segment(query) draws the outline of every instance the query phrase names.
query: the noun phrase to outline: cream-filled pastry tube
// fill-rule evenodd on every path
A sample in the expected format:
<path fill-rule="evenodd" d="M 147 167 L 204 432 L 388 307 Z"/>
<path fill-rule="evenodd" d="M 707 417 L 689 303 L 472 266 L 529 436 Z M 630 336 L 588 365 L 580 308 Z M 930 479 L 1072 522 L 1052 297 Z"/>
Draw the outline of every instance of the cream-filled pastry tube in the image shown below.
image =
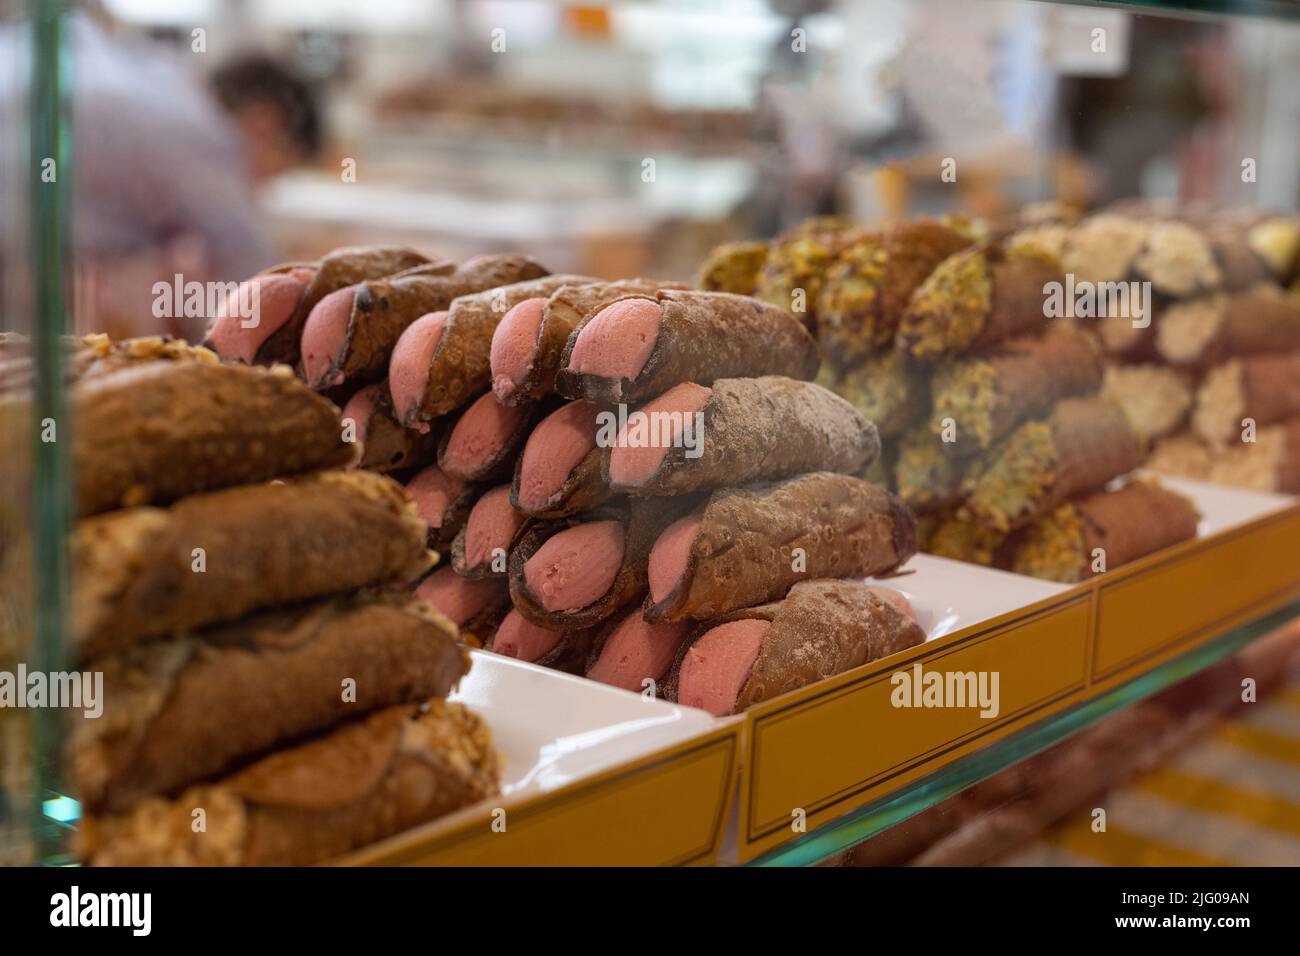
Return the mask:
<path fill-rule="evenodd" d="M 634 295 L 619 299 L 594 314 L 569 337 L 556 380 L 556 389 L 564 397 L 611 403 L 636 403 L 686 381 L 707 385 L 720 378 L 776 374 L 807 381 L 815 376 L 820 361 L 812 336 L 789 312 L 755 299 L 723 293 L 664 290 L 652 295 Z"/>
<path fill-rule="evenodd" d="M 1300 350 L 1288 354 L 1252 356 L 1231 360 L 1210 371 L 1201 383 L 1192 417 L 1192 428 L 1203 440 L 1216 447 L 1248 440 L 1250 431 L 1300 415 Z"/>
<path fill-rule="evenodd" d="M 497 577 L 504 580 L 507 572 L 507 556 L 531 524 L 531 520 L 511 505 L 509 485 L 500 485 L 484 493 L 473 506 L 465 523 L 452 544 L 452 566 L 456 573 L 468 578 Z"/>
<path fill-rule="evenodd" d="M 805 475 L 774 484 L 713 492 L 705 505 L 668 526 L 653 544 L 647 567 L 649 591 L 645 613 L 650 621 L 704 620 L 744 607 L 780 598 L 798 581 L 826 577 L 865 577 L 895 570 L 916 552 L 916 523 L 904 503 L 884 490 L 857 477 L 823 472 Z"/>
<path fill-rule="evenodd" d="M 693 629 L 692 622 L 650 622 L 645 619 L 640 606 L 635 606 L 631 611 L 603 627 L 597 637 L 586 667 L 585 676 L 589 679 L 638 693 L 659 686 L 667 676 L 683 643 Z"/>
<path fill-rule="evenodd" d="M 480 486 L 446 474 L 438 465 L 432 464 L 422 469 L 408 479 L 405 486 L 427 528 L 427 539 L 430 547 L 441 548 L 450 546 L 463 526 L 481 490 Z"/>
<path fill-rule="evenodd" d="M 511 501 L 518 510 L 533 517 L 544 518 L 566 517 L 598 506 L 610 496 L 607 473 L 610 445 L 598 443 L 602 414 L 609 415 L 609 409 L 582 399 L 564 405 L 542 419 L 531 432 L 517 461 L 511 489 Z"/>
<path fill-rule="evenodd" d="M 570 628 L 548 628 L 529 620 L 515 609 L 507 613 L 484 648 L 494 653 L 557 670 L 574 673 L 580 673 L 591 651 L 596 629 L 588 627 Z"/>
<path fill-rule="evenodd" d="M 670 700 L 720 716 L 739 713 L 756 704 L 922 643 L 926 637 L 906 599 L 899 593 L 885 598 L 880 589 L 856 580 L 815 579 L 795 584 L 781 601 L 736 611 L 719 622 L 710 622 L 683 648 L 666 684 L 665 693 Z"/>
<path fill-rule="evenodd" d="M 385 381 L 361 388 L 349 398 L 342 411 L 345 436 L 360 448 L 360 455 L 353 467 L 380 472 L 397 471 L 426 465 L 436 458 L 437 445 L 442 435 L 441 431 L 433 429 L 423 432 L 402 427 L 393 414 Z M 350 422 L 351 434 L 345 433 Z"/>
<path fill-rule="evenodd" d="M 510 608 L 507 581 L 499 577 L 466 578 L 458 574 L 448 565 L 436 569 L 417 585 L 414 592 L 416 597 L 433 607 L 456 625 L 462 641 L 469 646 L 482 647 L 491 637 Z"/>
<path fill-rule="evenodd" d="M 438 463 L 446 473 L 468 481 L 490 481 L 510 475 L 513 470 L 516 453 L 528 435 L 536 418 L 544 409 L 536 405 L 510 407 L 500 404 L 492 392 L 487 392 L 465 408 L 444 433 L 438 447 Z"/>

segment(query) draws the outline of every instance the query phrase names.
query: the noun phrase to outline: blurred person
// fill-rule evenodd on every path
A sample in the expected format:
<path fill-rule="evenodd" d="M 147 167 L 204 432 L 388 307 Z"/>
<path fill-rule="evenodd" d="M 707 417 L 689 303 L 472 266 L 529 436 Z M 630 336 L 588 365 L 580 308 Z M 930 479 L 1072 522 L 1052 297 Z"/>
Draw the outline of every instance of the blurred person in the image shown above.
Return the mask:
<path fill-rule="evenodd" d="M 161 306 L 155 283 L 238 281 L 277 259 L 255 206 L 256 189 L 267 180 L 313 158 L 320 149 L 321 133 L 318 107 L 312 89 L 282 62 L 262 53 L 243 53 L 217 67 L 205 81 L 203 53 L 112 35 L 102 18 L 82 12 L 68 18 L 65 48 L 71 76 L 73 326 L 77 332 L 104 331 L 115 337 L 165 332 L 193 339 L 200 338 L 207 316 L 181 314 L 175 303 Z"/>

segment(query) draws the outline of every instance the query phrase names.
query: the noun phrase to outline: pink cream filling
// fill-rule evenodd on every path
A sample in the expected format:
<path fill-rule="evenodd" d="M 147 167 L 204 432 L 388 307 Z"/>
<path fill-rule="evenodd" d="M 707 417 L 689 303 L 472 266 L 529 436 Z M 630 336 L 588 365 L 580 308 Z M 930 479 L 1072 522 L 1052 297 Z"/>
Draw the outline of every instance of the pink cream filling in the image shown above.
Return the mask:
<path fill-rule="evenodd" d="M 562 636 L 561 632 L 552 631 L 528 621 L 516 610 L 511 610 L 503 620 L 497 631 L 491 649 L 496 653 L 528 662 L 536 662 L 558 644 Z"/>
<path fill-rule="evenodd" d="M 458 626 L 465 625 L 503 595 L 507 584 L 500 578 L 467 579 L 458 575 L 449 567 L 443 567 L 427 577 L 416 589 L 415 593 L 418 598 L 427 602 L 448 617 Z"/>
<path fill-rule="evenodd" d="M 725 716 L 734 712 L 737 697 L 749 676 L 770 623 L 762 620 L 741 620 L 718 626 L 706 632 L 686 652 L 679 675 L 678 702 L 686 706 L 697 707 L 717 716 Z"/>
<path fill-rule="evenodd" d="M 284 274 L 266 274 L 241 282 L 236 290 L 231 292 L 213 323 L 208 335 L 214 349 L 222 358 L 235 358 L 251 363 L 264 342 L 288 321 L 297 307 L 314 273 L 309 270 L 298 269 Z"/>
<path fill-rule="evenodd" d="M 453 428 L 442 456 L 442 465 L 449 473 L 466 477 L 473 476 L 487 466 L 507 445 L 523 420 L 526 410 L 521 407 L 514 408 L 501 405 L 492 393 L 488 393 L 473 403 L 462 415 Z"/>
<path fill-rule="evenodd" d="M 517 384 L 531 369 L 536 353 L 536 344 L 546 302 L 546 298 L 533 298 L 519 302 L 504 315 L 494 332 L 490 349 L 490 365 L 494 393 L 503 401 L 510 396 Z"/>
<path fill-rule="evenodd" d="M 484 494 L 474 506 L 467 520 L 465 544 L 465 558 L 467 567 L 472 568 L 491 560 L 495 549 L 508 550 L 513 539 L 523 520 L 523 516 L 514 510 L 510 502 L 510 486 L 504 485 L 493 489 Z"/>
<path fill-rule="evenodd" d="M 662 307 L 653 300 L 641 298 L 619 300 L 598 312 L 580 331 L 569 358 L 568 369 L 573 372 L 618 380 L 624 379 L 633 380 L 642 371 L 656 344 L 662 319 Z"/>
<path fill-rule="evenodd" d="M 304 375 L 309 386 L 313 388 L 333 387 L 344 382 L 341 370 L 330 374 L 330 366 L 341 354 L 346 343 L 348 322 L 354 305 L 357 287 L 353 285 L 332 292 L 320 300 L 308 315 L 303 330 L 301 347 Z"/>
<path fill-rule="evenodd" d="M 586 675 L 590 679 L 632 691 L 642 691 L 644 680 L 660 681 L 668 671 L 681 644 L 692 626 L 688 622 L 651 624 L 642 617 L 640 610 L 636 610 L 623 620 L 605 642 L 599 656 Z"/>
<path fill-rule="evenodd" d="M 702 525 L 703 513 L 699 512 L 679 519 L 662 532 L 652 547 L 648 561 L 648 581 L 652 601 L 657 604 L 667 599 L 686 572 L 693 544 Z"/>
<path fill-rule="evenodd" d="M 645 483 L 658 471 L 671 448 L 682 443 L 687 418 L 700 412 L 713 394 L 711 389 L 692 383 L 681 383 L 629 415 L 627 424 L 619 434 L 610 456 L 609 470 L 611 483 L 617 486 L 635 486 Z M 695 431 L 696 423 L 692 420 L 689 425 L 695 442 L 702 440 L 702 433 Z"/>
<path fill-rule="evenodd" d="M 600 409 L 596 404 L 579 400 L 565 405 L 545 418 L 536 426 L 526 442 L 520 467 L 519 504 L 524 508 L 534 510 L 544 508 L 561 489 L 572 471 L 596 445 L 597 419 Z"/>
<path fill-rule="evenodd" d="M 444 333 L 449 315 L 445 310 L 422 316 L 405 329 L 395 345 L 389 361 L 389 387 L 397 419 L 404 424 L 418 408 L 423 398 L 434 353 Z"/>
<path fill-rule="evenodd" d="M 467 488 L 467 483 L 444 472 L 434 464 L 425 468 L 412 477 L 406 486 L 414 501 L 418 511 L 428 527 L 435 529 L 441 528 L 449 507 L 464 494 Z"/>
<path fill-rule="evenodd" d="M 369 422 L 374 412 L 376 402 L 381 385 L 371 385 L 360 390 L 352 396 L 346 404 L 341 414 L 341 420 L 345 423 L 351 419 L 353 425 L 353 442 L 359 453 L 363 451 Z M 360 461 L 360 453 L 352 465 Z"/>
<path fill-rule="evenodd" d="M 555 534 L 544 543 L 524 565 L 525 581 L 544 609 L 553 612 L 579 609 L 591 604 L 607 592 L 612 585 L 622 564 L 624 549 L 624 527 L 618 521 L 596 521 L 577 525 Z"/>

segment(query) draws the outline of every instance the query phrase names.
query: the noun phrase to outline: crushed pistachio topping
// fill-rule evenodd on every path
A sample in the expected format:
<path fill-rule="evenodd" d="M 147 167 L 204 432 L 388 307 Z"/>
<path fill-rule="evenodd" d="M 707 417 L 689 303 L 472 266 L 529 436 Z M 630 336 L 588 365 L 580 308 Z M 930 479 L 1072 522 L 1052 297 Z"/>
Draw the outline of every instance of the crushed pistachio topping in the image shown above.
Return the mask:
<path fill-rule="evenodd" d="M 917 290 L 902 321 L 901 334 L 909 341 L 912 353 L 919 357 L 931 357 L 962 350 L 973 342 L 983 328 L 992 300 L 991 280 L 987 258 L 983 253 L 975 250 L 964 250 L 953 255 L 940 264 Z"/>
<path fill-rule="evenodd" d="M 1155 290 L 1173 296 L 1188 296 L 1200 289 L 1215 288 L 1221 284 L 1222 276 L 1209 243 L 1199 231 L 1188 225 L 1176 222 L 1159 222 L 1151 226 L 1145 247 L 1135 260 L 1135 268 L 1140 275 L 1150 280 Z"/>
<path fill-rule="evenodd" d="M 911 391 L 909 375 L 903 356 L 894 350 L 872 356 L 843 374 L 833 388 L 885 433 L 892 433 L 905 424 L 909 416 Z"/>
<path fill-rule="evenodd" d="M 896 472 L 899 495 L 910 505 L 917 507 L 932 507 L 943 503 L 956 493 L 961 475 L 958 461 L 944 450 L 940 441 L 926 431 L 920 430 L 908 434 L 901 442 Z"/>
<path fill-rule="evenodd" d="M 790 311 L 794 311 L 794 294 L 796 289 L 804 289 L 805 305 L 803 312 L 814 310 L 820 296 L 825 271 L 831 263 L 833 256 L 827 244 L 818 237 L 799 235 L 791 239 L 774 245 L 770 248 L 754 294 L 759 298 Z"/>
<path fill-rule="evenodd" d="M 1213 445 L 1227 444 L 1239 439 L 1245 409 L 1242 385 L 1243 368 L 1240 362 L 1235 360 L 1211 370 L 1206 376 L 1198 393 L 1192 419 L 1193 429 L 1206 441 Z"/>
<path fill-rule="evenodd" d="M 701 267 L 698 285 L 704 290 L 721 291 L 744 295 L 752 295 L 758 284 L 759 276 L 768 256 L 768 245 L 764 242 L 738 242 L 719 245 L 710 252 Z"/>
<path fill-rule="evenodd" d="M 1259 258 L 1263 260 L 1274 274 L 1280 278 L 1285 276 L 1300 254 L 1300 219 L 1278 217 L 1266 220 L 1256 225 L 1249 231 L 1247 240 L 1250 247 Z"/>
<path fill-rule="evenodd" d="M 1171 432 L 1182 424 L 1192 404 L 1194 393 L 1187 376 L 1177 370 L 1159 365 L 1142 364 L 1138 365 L 1111 365 L 1106 369 L 1102 393 L 1122 410 L 1134 430 L 1145 440 L 1158 438 Z"/>
<path fill-rule="evenodd" d="M 995 413 L 999 398 L 995 370 L 992 364 L 984 359 L 948 362 L 936 370 L 933 380 L 933 413 L 931 417 L 931 428 L 936 435 L 942 433 L 944 419 L 950 419 L 956 424 L 958 436 L 966 443 L 977 445 L 981 449 L 989 447 L 995 437 L 993 433 Z"/>
<path fill-rule="evenodd" d="M 865 240 L 853 244 L 843 251 L 827 270 L 818 301 L 817 314 L 832 345 L 852 355 L 864 354 L 872 348 L 886 344 L 892 330 L 881 330 L 875 320 L 881 285 L 888 263 L 888 252 L 879 240 Z"/>
<path fill-rule="evenodd" d="M 1156 326 L 1157 349 L 1166 360 L 1175 363 L 1186 363 L 1198 359 L 1222 326 L 1226 315 L 1227 298 L 1222 295 L 1214 295 L 1174 304 L 1165 310 Z"/>
<path fill-rule="evenodd" d="M 1061 268 L 1061 262 L 1071 230 L 1067 225 L 1052 223 L 1024 229 L 1012 235 L 1005 241 L 1004 246 L 1008 258 L 1025 258 L 1041 260 L 1056 268 Z"/>
<path fill-rule="evenodd" d="M 943 519 L 930 533 L 925 550 L 939 556 L 991 567 L 996 552 L 1006 539 L 1005 534 L 973 520 L 956 515 Z"/>
<path fill-rule="evenodd" d="M 967 506 L 976 518 L 998 530 L 1008 531 L 1025 516 L 1030 515 L 1055 482 L 1058 453 L 1050 425 L 1042 420 L 1023 424 L 997 449 L 987 463 L 973 472 L 965 481 L 964 488 L 969 494 Z"/>
<path fill-rule="evenodd" d="M 1068 503 L 1039 518 L 1029 525 L 1015 553 L 1012 570 L 1029 576 L 1068 584 L 1078 582 L 1087 576 L 1083 523 L 1076 508 Z"/>

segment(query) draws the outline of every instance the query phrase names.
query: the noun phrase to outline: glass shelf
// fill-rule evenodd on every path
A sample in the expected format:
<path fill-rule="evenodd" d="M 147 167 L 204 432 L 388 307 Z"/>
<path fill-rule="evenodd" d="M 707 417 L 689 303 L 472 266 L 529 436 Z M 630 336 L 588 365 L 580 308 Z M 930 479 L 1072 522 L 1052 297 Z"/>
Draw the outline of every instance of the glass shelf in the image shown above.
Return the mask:
<path fill-rule="evenodd" d="M 866 806 L 748 863 L 752 866 L 808 866 L 826 860 L 976 784 L 1018 762 L 1067 739 L 1108 716 L 1204 670 L 1300 614 L 1300 599 L 1285 607 L 1231 631 L 1217 639 L 1087 703 L 1061 713 L 959 761 L 899 792 Z"/>

